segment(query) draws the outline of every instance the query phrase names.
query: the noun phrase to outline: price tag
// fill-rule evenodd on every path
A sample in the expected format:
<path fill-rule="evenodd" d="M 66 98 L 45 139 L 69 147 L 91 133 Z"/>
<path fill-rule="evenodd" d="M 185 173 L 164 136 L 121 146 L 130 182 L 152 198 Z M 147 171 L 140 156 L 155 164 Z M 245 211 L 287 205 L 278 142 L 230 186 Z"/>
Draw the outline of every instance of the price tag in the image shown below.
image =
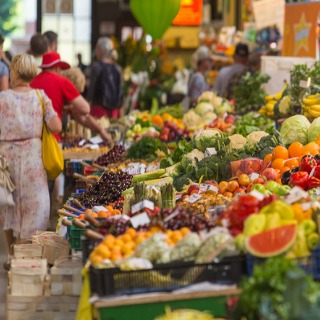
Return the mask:
<path fill-rule="evenodd" d="M 103 206 L 94 206 L 92 210 L 95 212 L 103 211 L 108 212 L 108 210 Z"/>
<path fill-rule="evenodd" d="M 311 82 L 311 78 L 309 77 L 306 82 L 305 80 L 300 80 L 299 86 L 302 88 L 306 88 L 310 87 Z"/>
<path fill-rule="evenodd" d="M 136 163 L 131 163 L 127 168 L 122 171 L 124 171 L 131 175 L 135 175 L 142 174 L 146 172 L 146 166 L 144 164 Z"/>
<path fill-rule="evenodd" d="M 130 217 L 130 221 L 133 227 L 136 228 L 141 225 L 145 225 L 150 223 L 150 219 L 147 213 L 145 212 L 142 213 L 131 218 Z"/>
<path fill-rule="evenodd" d="M 81 147 L 86 143 L 86 139 L 83 139 L 77 144 Z"/>
<path fill-rule="evenodd" d="M 218 193 L 219 189 L 215 186 L 210 184 L 200 184 L 199 193 L 202 193 L 207 191 L 210 190 L 214 192 Z"/>
<path fill-rule="evenodd" d="M 100 136 L 96 136 L 89 139 L 89 141 L 93 144 L 99 144 L 103 142 L 103 140 Z"/>
<path fill-rule="evenodd" d="M 250 195 L 254 196 L 255 197 L 260 201 L 264 199 L 264 194 L 263 194 L 256 190 L 252 190 L 250 193 Z"/>
<path fill-rule="evenodd" d="M 316 191 L 316 195 L 319 196 L 320 196 L 320 188 L 317 188 Z"/>
<path fill-rule="evenodd" d="M 250 181 L 254 181 L 255 179 L 259 178 L 260 175 L 257 173 L 253 173 L 249 175 Z"/>
<path fill-rule="evenodd" d="M 201 197 L 202 199 L 202 196 L 198 194 L 195 193 L 193 194 L 186 199 L 186 201 L 190 203 L 194 203 L 200 199 Z"/>
<path fill-rule="evenodd" d="M 146 172 L 154 171 L 159 169 L 160 168 L 160 164 L 159 163 L 157 164 L 149 164 L 146 169 Z"/>
<path fill-rule="evenodd" d="M 95 144 L 91 145 L 89 145 L 89 148 L 93 150 L 95 149 L 99 149 L 99 145 Z"/>
<path fill-rule="evenodd" d="M 151 210 L 154 210 L 154 203 L 148 200 L 144 200 L 136 204 L 131 207 L 131 213 L 133 214 L 143 209 L 147 208 Z"/>
<path fill-rule="evenodd" d="M 320 202 L 318 201 L 311 201 L 313 202 L 308 202 L 300 204 L 300 205 L 302 209 L 303 210 L 305 211 L 310 209 L 311 208 L 320 208 Z"/>
<path fill-rule="evenodd" d="M 205 151 L 204 157 L 208 157 L 212 155 L 216 155 L 217 153 L 216 149 L 213 147 L 211 148 L 207 148 Z"/>
<path fill-rule="evenodd" d="M 177 195 L 176 196 L 176 201 L 180 200 L 182 197 L 182 196 L 183 195 L 179 194 Z"/>
<path fill-rule="evenodd" d="M 308 193 L 303 190 L 302 188 L 298 187 L 293 187 L 290 191 L 288 195 L 285 197 L 285 201 L 289 204 L 291 204 L 298 201 L 302 199 L 304 199 L 308 197 Z"/>

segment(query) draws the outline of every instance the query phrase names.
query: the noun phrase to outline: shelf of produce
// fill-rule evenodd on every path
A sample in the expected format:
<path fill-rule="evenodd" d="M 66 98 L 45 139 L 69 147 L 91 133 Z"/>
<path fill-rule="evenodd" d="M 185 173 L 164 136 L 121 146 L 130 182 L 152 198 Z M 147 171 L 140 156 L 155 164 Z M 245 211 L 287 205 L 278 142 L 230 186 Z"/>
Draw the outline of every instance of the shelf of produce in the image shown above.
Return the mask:
<path fill-rule="evenodd" d="M 98 320 L 105 320 L 113 319 L 122 320 L 127 320 L 129 314 L 131 320 L 140 320 L 143 313 L 145 319 L 154 319 L 164 313 L 165 307 L 169 306 L 173 309 L 193 309 L 202 311 L 206 310 L 216 317 L 226 317 L 226 297 L 231 296 L 235 296 L 239 294 L 240 290 L 236 288 L 231 289 L 212 291 L 194 292 L 174 294 L 154 294 L 138 296 L 132 296 L 129 298 L 121 298 L 101 299 L 94 302 L 94 307 L 99 315 Z"/>

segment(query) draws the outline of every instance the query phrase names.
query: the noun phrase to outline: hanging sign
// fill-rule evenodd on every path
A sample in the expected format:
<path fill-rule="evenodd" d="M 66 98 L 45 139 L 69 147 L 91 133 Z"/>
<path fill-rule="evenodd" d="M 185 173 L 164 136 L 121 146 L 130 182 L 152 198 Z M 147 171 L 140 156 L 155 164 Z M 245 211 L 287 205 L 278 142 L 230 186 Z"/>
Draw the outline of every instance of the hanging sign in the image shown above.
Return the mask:
<path fill-rule="evenodd" d="M 202 21 L 203 11 L 202 13 L 203 5 L 203 0 L 180 0 L 180 8 L 179 12 L 173 21 L 173 25 L 186 26 L 197 26 L 201 25 Z"/>

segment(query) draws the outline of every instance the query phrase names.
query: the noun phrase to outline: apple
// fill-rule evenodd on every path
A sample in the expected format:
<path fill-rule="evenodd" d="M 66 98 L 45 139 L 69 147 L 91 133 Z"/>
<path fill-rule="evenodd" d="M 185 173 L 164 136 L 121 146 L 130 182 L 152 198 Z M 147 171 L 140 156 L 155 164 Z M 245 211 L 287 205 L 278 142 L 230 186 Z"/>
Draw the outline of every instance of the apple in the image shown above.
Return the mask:
<path fill-rule="evenodd" d="M 199 192 L 199 186 L 197 184 L 193 184 L 189 186 L 187 193 L 190 195 L 191 195 L 191 192 L 195 190 L 198 192 Z"/>
<path fill-rule="evenodd" d="M 277 176 L 278 176 L 276 171 L 274 171 L 276 170 L 272 168 L 268 168 L 266 169 L 262 172 L 262 176 L 266 177 L 267 180 L 272 180 L 276 181 L 277 180 Z"/>
<path fill-rule="evenodd" d="M 227 186 L 227 190 L 230 192 L 234 192 L 239 186 L 238 182 L 234 180 L 233 181 L 229 181 Z"/>
<path fill-rule="evenodd" d="M 238 182 L 240 186 L 248 186 L 250 183 L 250 179 L 248 175 L 243 173 L 244 174 L 239 175 L 238 178 Z"/>
<path fill-rule="evenodd" d="M 265 189 L 275 194 L 278 194 L 280 187 L 280 185 L 276 182 L 272 180 L 271 180 L 266 184 L 265 188 L 267 188 Z"/>
<path fill-rule="evenodd" d="M 312 233 L 315 232 L 316 228 L 316 223 L 311 219 L 306 219 L 301 222 L 301 226 L 303 227 L 304 231 L 307 236 Z"/>
<path fill-rule="evenodd" d="M 228 114 L 228 115 L 224 120 L 224 122 L 230 124 L 234 124 L 235 120 L 235 118 L 232 114 Z"/>
<path fill-rule="evenodd" d="M 260 184 L 253 184 L 252 188 L 251 189 L 251 190 L 255 190 L 263 194 L 264 194 L 266 190 L 265 189 L 264 185 Z"/>
<path fill-rule="evenodd" d="M 219 191 L 222 195 L 223 194 L 227 191 L 228 184 L 229 183 L 225 181 L 221 181 L 218 186 L 219 187 Z"/>
<path fill-rule="evenodd" d="M 238 188 L 234 191 L 234 194 L 244 194 L 245 193 L 245 189 L 244 189 L 240 187 Z"/>
<path fill-rule="evenodd" d="M 212 185 L 218 187 L 219 185 L 216 181 L 212 180 L 208 180 L 203 183 L 205 184 Z"/>
<path fill-rule="evenodd" d="M 257 178 L 251 182 L 254 184 L 262 184 L 262 186 L 265 182 L 265 180 L 261 177 Z"/>

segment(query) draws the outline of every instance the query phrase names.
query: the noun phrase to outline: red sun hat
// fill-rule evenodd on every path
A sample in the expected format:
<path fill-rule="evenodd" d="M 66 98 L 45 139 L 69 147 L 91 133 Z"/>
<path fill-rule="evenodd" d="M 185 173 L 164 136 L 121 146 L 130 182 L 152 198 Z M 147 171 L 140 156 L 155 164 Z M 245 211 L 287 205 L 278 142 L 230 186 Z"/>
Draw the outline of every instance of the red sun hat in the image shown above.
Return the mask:
<path fill-rule="evenodd" d="M 63 61 L 61 61 L 60 54 L 56 52 L 48 52 L 44 54 L 42 58 L 42 63 L 40 66 L 40 68 L 44 69 L 53 67 L 57 66 L 61 68 L 62 69 L 69 69 L 70 67 L 71 66 L 67 63 Z"/>

